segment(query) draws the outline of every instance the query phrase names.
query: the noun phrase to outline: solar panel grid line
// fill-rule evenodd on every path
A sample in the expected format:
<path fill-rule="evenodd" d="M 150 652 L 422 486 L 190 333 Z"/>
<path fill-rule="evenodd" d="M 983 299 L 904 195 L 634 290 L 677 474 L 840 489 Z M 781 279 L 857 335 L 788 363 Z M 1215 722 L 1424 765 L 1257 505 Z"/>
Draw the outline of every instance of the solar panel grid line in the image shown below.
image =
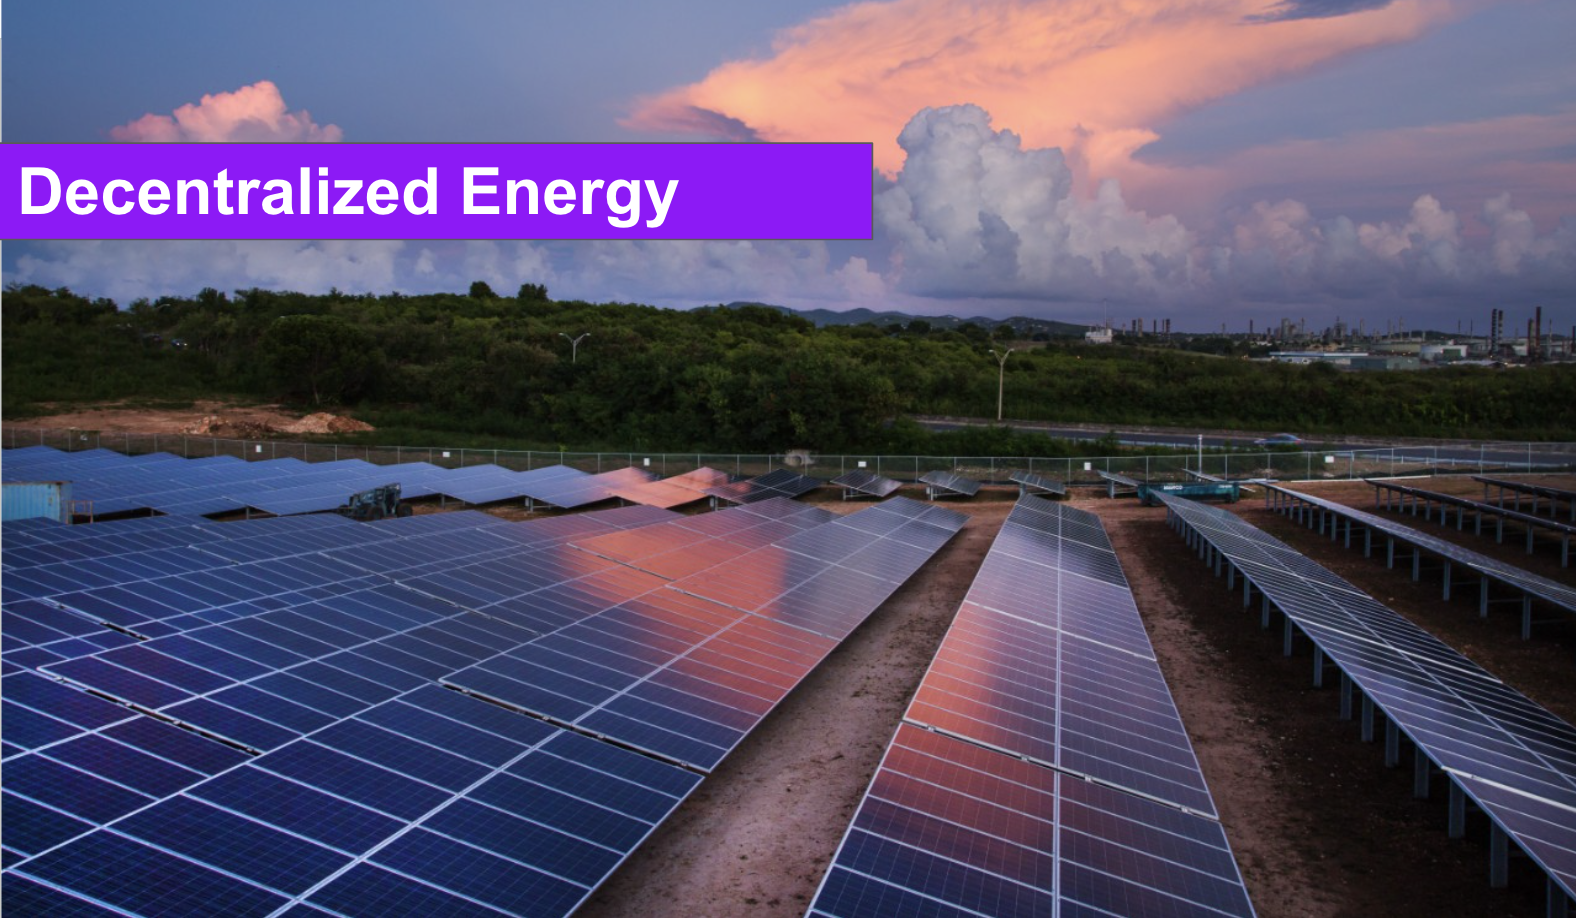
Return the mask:
<path fill-rule="evenodd" d="M 1576 748 L 1576 730 L 1551 715 L 1537 719 L 1556 741 L 1554 748 L 1528 735 L 1520 720 L 1508 722 L 1496 714 L 1495 707 L 1537 710 L 1537 706 L 1500 683 L 1477 679 L 1450 682 L 1396 651 L 1391 657 L 1413 672 L 1413 684 L 1427 691 L 1422 708 L 1409 703 L 1406 690 L 1387 675 L 1379 681 L 1364 678 L 1365 669 L 1344 658 L 1337 643 L 1332 658 L 1429 758 L 1452 774 L 1477 775 L 1484 769 L 1492 770 L 1500 782 L 1533 800 L 1566 807 L 1576 805 L 1569 791 L 1576 786 L 1576 760 L 1559 756 L 1559 747 Z M 1174 523 L 1180 527 L 1197 526 L 1201 532 L 1250 526 L 1231 515 L 1211 515 L 1208 509 L 1166 499 Z M 1458 713 L 1459 727 L 1438 716 L 1453 710 Z M 1460 733 L 1474 723 L 1479 725 L 1473 733 Z M 1514 839 L 1514 828 L 1505 826 Z M 1505 822 L 1495 817 L 1496 826 Z"/>

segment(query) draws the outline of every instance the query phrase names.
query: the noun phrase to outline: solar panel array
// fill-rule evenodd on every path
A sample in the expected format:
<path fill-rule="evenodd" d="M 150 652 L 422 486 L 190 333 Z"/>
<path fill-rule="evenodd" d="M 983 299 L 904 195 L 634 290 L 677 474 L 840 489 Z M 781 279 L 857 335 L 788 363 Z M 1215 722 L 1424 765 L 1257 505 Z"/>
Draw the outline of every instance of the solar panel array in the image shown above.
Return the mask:
<path fill-rule="evenodd" d="M 920 477 L 919 481 L 926 485 L 927 498 L 934 499 L 938 497 L 959 495 L 967 497 L 974 497 L 982 486 L 980 482 L 952 472 L 944 471 L 930 471 Z"/>
<path fill-rule="evenodd" d="M 1432 517 L 1432 504 L 1440 504 L 1440 522 L 1446 522 L 1446 506 L 1457 509 L 1457 530 L 1464 530 L 1465 514 L 1470 511 L 1474 514 L 1474 532 L 1481 536 L 1485 518 L 1494 518 L 1496 522 L 1496 540 L 1502 543 L 1504 538 L 1504 523 L 1508 520 L 1522 525 L 1525 530 L 1527 553 L 1534 553 L 1536 533 L 1542 531 L 1555 537 L 1560 542 L 1562 566 L 1569 566 L 1571 537 L 1576 534 L 1576 527 L 1556 520 L 1470 499 L 1393 482 L 1367 479 L 1367 483 L 1375 488 L 1375 503 L 1389 509 L 1394 495 L 1397 509 L 1403 511 L 1410 505 L 1412 515 L 1416 516 L 1421 506 L 1425 521 Z"/>
<path fill-rule="evenodd" d="M 1009 479 L 1020 485 L 1020 494 L 1027 494 L 1040 493 L 1058 496 L 1066 496 L 1066 484 L 1060 481 L 1043 477 L 1032 472 L 1013 472 Z"/>
<path fill-rule="evenodd" d="M 1097 517 L 1034 497 L 1023 497 L 1004 524 L 902 722 L 812 904 L 809 914 L 828 916 L 930 915 L 934 916 L 1200 914 L 1251 915 L 1253 910 L 1188 739 L 1159 669 L 1116 556 Z"/>
<path fill-rule="evenodd" d="M 678 763 L 715 763 L 838 642 L 769 614 L 757 615 L 672 588 L 670 580 L 572 545 L 685 520 L 655 507 L 631 507 L 522 524 L 465 511 L 359 524 L 331 515 L 227 523 L 164 516 L 93 525 L 5 524 L 3 786 L 4 907 L 19 914 L 163 914 L 214 909 L 237 914 L 568 914 L 698 785 L 702 775 Z M 694 518 L 707 534 L 808 535 L 825 524 L 824 512 L 782 501 Z"/>
<path fill-rule="evenodd" d="M 670 479 L 668 488 L 648 471 L 631 467 L 593 475 L 561 464 L 520 472 L 489 464 L 450 469 L 420 461 L 382 466 L 355 459 L 310 464 L 294 458 L 247 461 L 228 455 L 186 460 L 168 453 L 128 456 L 105 449 L 64 452 L 45 446 L 5 450 L 5 480 L 72 480 L 74 498 L 90 502 L 96 517 L 141 510 L 180 515 L 205 515 L 253 509 L 279 516 L 318 512 L 341 506 L 350 494 L 389 484 L 400 484 L 405 499 L 440 495 L 476 505 L 519 498 L 568 510 L 615 498 L 666 508 L 705 498 L 704 488 L 730 482 L 732 477 L 706 468 Z"/>
<path fill-rule="evenodd" d="M 884 498 L 901 488 L 901 482 L 861 470 L 849 471 L 832 480 L 831 484 L 842 488 L 845 499 L 856 494 L 869 497 Z"/>
<path fill-rule="evenodd" d="M 1301 492 L 1274 485 L 1267 485 L 1267 498 L 1274 506 L 1289 512 L 1302 512 L 1302 508 L 1311 508 L 1321 518 L 1326 514 L 1365 527 L 1369 530 L 1428 551 L 1466 569 L 1520 591 L 1527 597 L 1536 597 L 1569 612 L 1576 613 L 1576 587 L 1558 582 L 1405 525 L 1394 520 Z M 1530 607 L 1524 610 L 1524 636 L 1530 632 Z M 1485 611 L 1488 596 L 1484 590 Z M 1336 533 L 1332 524 L 1332 536 Z"/>
<path fill-rule="evenodd" d="M 1320 565 L 1227 511 L 1159 494 L 1173 524 L 1206 556 L 1212 555 L 1245 577 L 1245 596 L 1250 584 L 1285 615 L 1289 636 L 1294 626 L 1319 648 L 1318 667 L 1327 659 L 1343 673 L 1343 687 L 1352 686 L 1385 715 L 1396 737 L 1389 744 L 1393 754 L 1401 734 L 1413 742 L 1420 756 L 1420 786 L 1426 787 L 1427 767 L 1436 766 L 1544 869 L 1565 898 L 1576 894 L 1576 837 L 1568 830 L 1576 807 L 1576 730 L 1422 629 Z"/>
<path fill-rule="evenodd" d="M 1571 522 L 1576 522 L 1576 491 L 1536 483 L 1510 480 L 1487 476 L 1472 476 L 1474 480 L 1484 484 L 1484 500 L 1488 499 L 1490 486 L 1497 488 L 1497 503 L 1502 506 L 1505 502 L 1506 492 L 1510 492 L 1514 500 L 1514 507 L 1519 510 L 1522 496 L 1531 497 L 1531 512 L 1537 514 L 1539 505 L 1539 498 L 1547 498 L 1549 502 L 1549 511 L 1551 516 L 1558 514 L 1560 502 L 1566 504 Z"/>
<path fill-rule="evenodd" d="M 713 498 L 714 504 L 720 501 L 738 504 L 745 504 L 777 497 L 796 498 L 826 483 L 820 479 L 799 474 L 786 469 L 778 469 L 758 477 L 705 488 L 705 493 Z"/>

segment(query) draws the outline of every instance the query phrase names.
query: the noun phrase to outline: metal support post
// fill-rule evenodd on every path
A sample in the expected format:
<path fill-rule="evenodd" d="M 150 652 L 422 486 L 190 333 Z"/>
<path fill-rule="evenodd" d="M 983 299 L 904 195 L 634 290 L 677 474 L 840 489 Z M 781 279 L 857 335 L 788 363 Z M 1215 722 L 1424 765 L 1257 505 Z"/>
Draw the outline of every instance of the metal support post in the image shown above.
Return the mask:
<path fill-rule="evenodd" d="M 1361 702 L 1361 737 L 1363 742 L 1374 742 L 1374 705 L 1370 697 L 1363 695 Z"/>
<path fill-rule="evenodd" d="M 1430 786 L 1432 763 L 1420 745 L 1414 749 L 1414 781 L 1413 794 L 1414 798 L 1427 800 L 1430 795 Z"/>
<path fill-rule="evenodd" d="M 1340 681 L 1340 719 L 1348 721 L 1352 719 L 1353 683 L 1350 676 L 1342 671 Z"/>
<path fill-rule="evenodd" d="M 1490 886 L 1497 889 L 1506 887 L 1508 883 L 1509 840 L 1507 833 L 1491 820 L 1490 829 Z"/>
<path fill-rule="evenodd" d="M 1461 787 L 1455 780 L 1450 780 L 1449 785 L 1448 824 L 1448 837 L 1455 839 L 1463 838 L 1465 834 L 1466 810 L 1466 796 Z"/>
<path fill-rule="evenodd" d="M 1384 763 L 1387 768 L 1397 767 L 1399 760 L 1399 754 L 1400 732 L 1393 719 L 1387 717 L 1385 728 L 1385 744 Z"/>

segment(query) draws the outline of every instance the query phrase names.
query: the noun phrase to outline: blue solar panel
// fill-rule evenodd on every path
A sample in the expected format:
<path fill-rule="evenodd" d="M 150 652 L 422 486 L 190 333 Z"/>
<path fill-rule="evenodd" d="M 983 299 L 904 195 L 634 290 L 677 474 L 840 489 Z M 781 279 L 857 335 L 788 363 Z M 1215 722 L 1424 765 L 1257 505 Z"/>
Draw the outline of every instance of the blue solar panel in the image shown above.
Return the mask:
<path fill-rule="evenodd" d="M 160 851 L 131 839 L 102 830 L 31 860 L 18 869 L 27 875 L 66 888 L 136 914 L 185 915 L 213 914 L 220 907 L 226 915 L 264 917 L 288 902 L 287 898 L 194 862 Z"/>
<path fill-rule="evenodd" d="M 300 895 L 351 861 L 349 856 L 191 798 L 175 797 L 116 822 L 115 831 L 289 895 Z"/>
<path fill-rule="evenodd" d="M 225 808 L 298 834 L 351 854 L 364 853 L 402 828 L 404 822 L 328 793 L 248 765 L 221 775 L 193 789 L 191 794 Z"/>
<path fill-rule="evenodd" d="M 27 855 L 37 854 L 87 832 L 94 828 L 91 823 L 6 791 L 0 810 L 0 836 L 3 836 L 6 847 Z"/>
<path fill-rule="evenodd" d="M 60 897 L 67 905 L 99 896 L 132 913 L 145 909 L 140 899 L 66 865 L 67 848 L 160 869 L 194 890 L 219 878 L 266 897 L 272 911 L 308 914 L 315 904 L 343 913 L 503 908 L 531 914 L 572 909 L 697 786 L 699 774 L 437 685 L 478 662 L 586 697 L 581 731 L 616 722 L 623 733 L 714 765 L 836 642 L 666 589 L 664 579 L 569 546 L 573 540 L 689 518 L 638 507 L 520 524 L 465 512 L 358 524 L 337 517 L 214 524 L 24 527 L 23 535 L 43 534 L 31 584 L 45 600 L 8 603 L 6 683 L 6 795 L 15 802 L 17 846 L 5 849 L 7 895 L 47 875 L 72 889 Z M 748 517 L 747 551 L 827 521 L 825 511 L 767 503 Z M 895 544 L 866 558 L 899 579 L 927 555 Z M 159 713 L 179 727 L 54 681 L 60 678 Z M 437 866 L 447 857 L 476 867 L 463 876 Z M 107 628 L 96 620 L 114 621 L 139 636 Z M 7 585 L 13 543 L 7 526 Z"/>

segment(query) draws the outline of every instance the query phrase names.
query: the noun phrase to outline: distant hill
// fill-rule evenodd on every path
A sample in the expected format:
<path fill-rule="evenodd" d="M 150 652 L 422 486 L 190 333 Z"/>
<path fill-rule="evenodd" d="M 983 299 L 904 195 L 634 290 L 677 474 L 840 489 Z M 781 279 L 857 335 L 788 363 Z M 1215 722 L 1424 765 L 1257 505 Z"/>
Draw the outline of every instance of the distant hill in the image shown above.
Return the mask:
<path fill-rule="evenodd" d="M 1081 336 L 1091 326 L 1019 316 L 1007 318 L 917 315 L 894 311 L 877 312 L 866 308 L 838 311 L 825 309 L 799 310 L 773 304 L 746 302 L 727 303 L 728 307 L 762 306 L 805 318 L 819 327 L 869 324 L 883 326 L 895 323 L 905 325 L 914 320 L 926 321 L 934 328 L 950 330 L 971 323 L 988 330 L 1003 324 L 1011 325 L 1024 338 L 1039 333 L 1055 336 Z"/>

